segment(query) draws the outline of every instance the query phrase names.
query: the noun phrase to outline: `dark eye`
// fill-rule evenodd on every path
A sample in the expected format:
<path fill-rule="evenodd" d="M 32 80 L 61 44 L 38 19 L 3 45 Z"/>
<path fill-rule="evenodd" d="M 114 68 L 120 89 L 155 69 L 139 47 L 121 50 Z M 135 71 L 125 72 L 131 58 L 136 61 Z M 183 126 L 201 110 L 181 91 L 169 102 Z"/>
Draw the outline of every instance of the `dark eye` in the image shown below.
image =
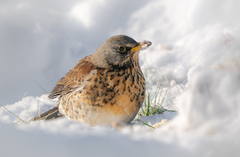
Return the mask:
<path fill-rule="evenodd" d="M 118 49 L 119 52 L 125 52 L 126 51 L 126 47 L 122 46 L 119 46 Z"/>

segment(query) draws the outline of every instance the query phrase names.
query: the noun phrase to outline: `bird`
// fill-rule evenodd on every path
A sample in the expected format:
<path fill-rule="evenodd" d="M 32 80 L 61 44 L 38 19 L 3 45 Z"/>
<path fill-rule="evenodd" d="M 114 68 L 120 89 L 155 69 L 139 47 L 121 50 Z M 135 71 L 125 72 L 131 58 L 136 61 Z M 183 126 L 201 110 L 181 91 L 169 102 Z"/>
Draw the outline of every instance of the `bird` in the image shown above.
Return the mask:
<path fill-rule="evenodd" d="M 139 64 L 139 51 L 147 48 L 152 44 L 150 41 L 144 40 L 140 42 L 137 42 L 132 38 L 126 35 L 115 35 L 106 40 L 94 53 L 81 59 L 68 73 L 58 81 L 53 89 L 48 96 L 49 99 L 54 99 L 58 97 L 57 106 L 42 114 L 33 118 L 32 121 L 41 120 L 49 120 L 64 116 L 75 121 L 88 124 L 92 126 L 102 125 L 125 124 L 129 124 L 135 117 L 142 105 L 144 100 L 146 88 L 145 85 L 145 79 Z"/>

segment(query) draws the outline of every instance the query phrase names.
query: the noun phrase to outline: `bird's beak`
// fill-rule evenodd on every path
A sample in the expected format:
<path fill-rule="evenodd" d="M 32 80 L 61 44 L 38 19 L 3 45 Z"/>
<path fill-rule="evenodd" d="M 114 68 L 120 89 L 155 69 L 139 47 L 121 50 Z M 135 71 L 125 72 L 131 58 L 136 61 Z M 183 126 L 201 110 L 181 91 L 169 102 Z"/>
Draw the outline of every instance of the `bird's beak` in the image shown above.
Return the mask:
<path fill-rule="evenodd" d="M 148 48 L 152 43 L 149 41 L 145 41 L 147 40 L 139 42 L 139 45 L 135 47 L 134 46 L 131 50 L 135 52 L 142 50 L 144 50 Z"/>

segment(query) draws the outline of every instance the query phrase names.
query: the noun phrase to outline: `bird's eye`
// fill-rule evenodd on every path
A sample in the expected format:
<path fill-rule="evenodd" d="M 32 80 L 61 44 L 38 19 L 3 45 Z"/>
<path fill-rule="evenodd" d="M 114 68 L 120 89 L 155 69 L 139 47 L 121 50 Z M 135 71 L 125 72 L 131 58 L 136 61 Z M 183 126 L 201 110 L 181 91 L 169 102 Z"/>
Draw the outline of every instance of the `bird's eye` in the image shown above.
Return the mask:
<path fill-rule="evenodd" d="M 119 46 L 118 49 L 119 52 L 125 52 L 126 51 L 126 47 L 122 46 Z"/>

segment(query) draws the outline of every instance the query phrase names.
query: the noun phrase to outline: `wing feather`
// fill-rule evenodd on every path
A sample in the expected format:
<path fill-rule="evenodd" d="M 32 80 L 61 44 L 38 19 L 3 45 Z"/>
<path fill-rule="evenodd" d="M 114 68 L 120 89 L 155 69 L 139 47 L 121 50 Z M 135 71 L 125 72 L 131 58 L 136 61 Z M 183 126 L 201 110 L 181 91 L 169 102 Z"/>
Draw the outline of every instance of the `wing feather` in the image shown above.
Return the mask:
<path fill-rule="evenodd" d="M 51 92 L 48 97 L 49 99 L 53 99 L 59 96 L 61 96 L 73 91 L 79 87 L 84 79 L 84 77 L 88 75 L 91 71 L 96 69 L 97 67 L 93 64 L 91 62 L 91 55 L 80 60 L 75 67 L 72 68 L 64 77 L 59 80 L 54 88 Z"/>

